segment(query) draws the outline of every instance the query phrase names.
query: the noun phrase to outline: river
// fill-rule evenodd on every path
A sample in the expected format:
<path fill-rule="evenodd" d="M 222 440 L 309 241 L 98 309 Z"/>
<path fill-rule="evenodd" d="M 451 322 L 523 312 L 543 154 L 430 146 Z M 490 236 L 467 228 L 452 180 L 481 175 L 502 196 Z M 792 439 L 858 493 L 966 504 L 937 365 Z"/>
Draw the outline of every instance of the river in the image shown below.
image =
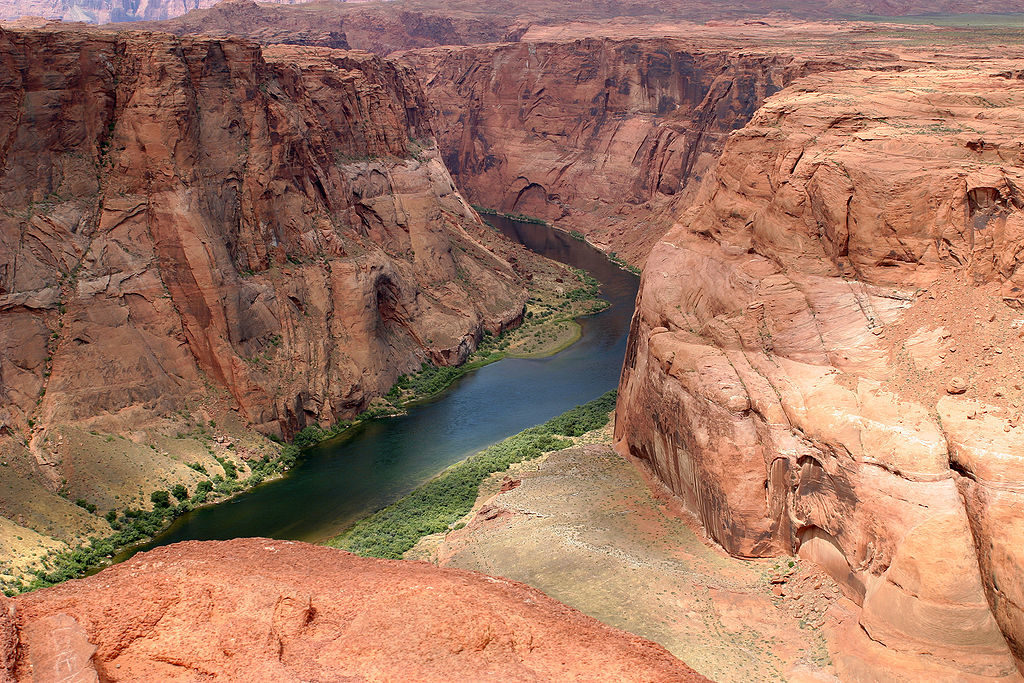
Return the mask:
<path fill-rule="evenodd" d="M 315 447 L 288 474 L 222 503 L 198 509 L 184 515 L 152 541 L 132 552 L 186 540 L 207 540 L 257 536 L 322 543 L 366 515 L 393 502 L 446 467 L 495 442 L 595 398 L 617 386 L 639 279 L 614 265 L 600 251 L 561 232 L 542 225 L 514 221 L 499 217 L 487 217 L 489 222 L 512 239 L 545 256 L 588 271 L 601 282 L 601 295 L 612 305 L 597 315 L 579 319 L 584 332 L 578 342 L 551 357 L 538 359 L 505 359 L 468 373 L 437 398 L 411 408 L 406 416 L 370 421 L 348 431 L 342 438 Z"/>

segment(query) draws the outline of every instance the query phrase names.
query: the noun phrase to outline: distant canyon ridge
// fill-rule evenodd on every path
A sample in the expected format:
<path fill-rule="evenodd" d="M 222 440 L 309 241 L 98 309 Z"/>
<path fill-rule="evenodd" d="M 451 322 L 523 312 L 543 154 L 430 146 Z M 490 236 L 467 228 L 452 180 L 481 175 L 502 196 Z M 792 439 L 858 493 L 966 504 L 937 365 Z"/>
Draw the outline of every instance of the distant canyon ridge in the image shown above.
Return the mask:
<path fill-rule="evenodd" d="M 333 0 L 311 4 L 319 9 L 347 15 L 356 27 L 366 27 L 369 22 L 390 22 L 396 19 L 416 24 L 409 35 L 420 40 L 435 40 L 435 44 L 463 44 L 461 40 L 452 41 L 450 35 L 471 27 L 466 36 L 475 33 L 477 39 L 466 42 L 491 42 L 479 39 L 489 34 L 493 40 L 512 27 L 556 21 L 584 20 L 589 21 L 621 17 L 635 17 L 698 21 L 764 16 L 773 12 L 804 19 L 844 18 L 869 15 L 886 16 L 1024 11 L 1024 0 L 980 0 L 971 4 L 958 0 L 830 0 L 823 2 L 808 0 L 745 0 L 723 4 L 712 0 L 665 0 L 656 3 L 628 0 L 612 3 L 584 0 L 553 7 L 543 0 L 528 0 L 513 6 L 499 0 L 442 2 L 437 0 Z M 30 16 L 74 22 L 99 23 L 167 20 L 197 10 L 209 9 L 219 4 L 213 0 L 1 0 L 0 21 Z M 296 5 L 295 0 L 267 0 L 263 5 Z M 437 40 L 441 34 L 448 34 L 448 40 Z"/>

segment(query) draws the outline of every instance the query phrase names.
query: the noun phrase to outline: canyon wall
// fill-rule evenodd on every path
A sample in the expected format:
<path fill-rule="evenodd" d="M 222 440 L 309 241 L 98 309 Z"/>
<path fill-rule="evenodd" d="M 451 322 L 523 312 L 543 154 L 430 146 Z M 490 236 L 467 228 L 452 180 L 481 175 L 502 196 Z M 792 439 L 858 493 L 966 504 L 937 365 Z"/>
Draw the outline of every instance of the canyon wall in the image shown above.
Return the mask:
<path fill-rule="evenodd" d="M 745 127 L 729 135 L 722 157 L 693 204 L 649 254 L 620 385 L 616 432 L 621 448 L 640 459 L 692 510 L 711 537 L 734 556 L 797 554 L 823 565 L 862 609 L 846 635 L 838 668 L 844 679 L 1018 679 L 1017 665 L 1024 659 L 1024 556 L 1020 506 L 1024 502 L 1023 345 L 1024 299 L 1024 93 L 1010 71 L 984 62 L 965 69 L 916 69 L 897 74 L 855 70 L 807 76 L 769 99 Z"/>
<path fill-rule="evenodd" d="M 241 36 L 265 44 L 284 43 L 360 49 L 383 55 L 399 50 L 437 46 L 496 42 L 515 39 L 521 32 L 511 27 L 511 19 L 498 17 L 484 18 L 446 16 L 442 11 L 410 11 L 398 9 L 391 3 L 354 3 L 348 6 L 332 3 L 292 5 L 280 4 L 258 4 L 250 0 L 227 0 L 208 8 L 195 10 L 174 19 L 123 24 L 120 29 L 166 31 L 176 35 Z"/>
<path fill-rule="evenodd" d="M 178 36 L 203 36 L 215 38 L 237 36 L 258 42 L 263 45 L 289 44 L 347 49 L 352 48 L 347 39 L 342 12 L 334 11 L 332 6 L 320 4 L 312 5 L 260 4 L 249 0 L 227 0 L 204 9 L 197 9 L 179 17 L 165 20 L 135 21 L 119 25 L 115 28 L 137 31 L 147 30 L 171 33 Z"/>
<path fill-rule="evenodd" d="M 421 88 L 404 68 L 365 54 L 296 47 L 265 49 L 241 40 L 178 39 L 164 34 L 40 30 L 0 32 L 0 68 L 8 77 L 0 94 L 0 391 L 5 438 L 26 443 L 40 463 L 51 459 L 46 434 L 50 426 L 72 424 L 119 433 L 144 427 L 194 401 L 220 396 L 246 422 L 266 433 L 287 435 L 307 424 L 351 416 L 425 359 L 444 364 L 464 361 L 484 331 L 498 332 L 520 319 L 526 295 L 511 267 L 479 244 L 485 228 L 456 190 L 434 147 Z"/>
<path fill-rule="evenodd" d="M 557 220 L 562 227 L 579 230 L 598 243 L 639 263 L 671 222 L 665 206 L 679 207 L 717 158 L 729 132 L 744 125 L 767 97 L 801 75 L 840 66 L 837 59 L 699 47 L 695 42 L 675 39 L 620 40 L 585 39 L 562 42 L 537 42 L 425 50 L 403 53 L 400 58 L 414 66 L 438 112 L 438 141 L 448 167 L 471 202 L 503 211 Z"/>

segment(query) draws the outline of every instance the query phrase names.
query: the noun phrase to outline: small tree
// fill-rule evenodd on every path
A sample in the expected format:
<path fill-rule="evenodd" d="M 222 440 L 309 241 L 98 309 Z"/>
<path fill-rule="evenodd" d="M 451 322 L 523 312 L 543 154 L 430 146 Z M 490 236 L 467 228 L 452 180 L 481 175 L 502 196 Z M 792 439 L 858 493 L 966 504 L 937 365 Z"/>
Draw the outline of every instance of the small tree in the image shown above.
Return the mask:
<path fill-rule="evenodd" d="M 150 498 L 155 508 L 166 508 L 170 506 L 170 496 L 169 491 L 163 490 L 152 491 Z"/>
<path fill-rule="evenodd" d="M 172 495 L 179 501 L 183 502 L 189 499 L 189 495 L 187 489 L 183 484 L 179 483 L 180 484 L 175 484 L 171 491 Z"/>

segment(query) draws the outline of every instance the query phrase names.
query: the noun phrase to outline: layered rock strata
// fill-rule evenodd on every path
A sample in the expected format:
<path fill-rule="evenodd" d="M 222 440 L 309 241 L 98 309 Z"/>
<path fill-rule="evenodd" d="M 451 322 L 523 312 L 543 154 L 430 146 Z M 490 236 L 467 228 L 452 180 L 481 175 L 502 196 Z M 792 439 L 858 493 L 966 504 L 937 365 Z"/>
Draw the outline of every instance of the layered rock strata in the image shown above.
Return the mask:
<path fill-rule="evenodd" d="M 1024 229 L 1024 93 L 1000 69 L 882 73 L 858 71 L 808 76 L 768 100 L 746 127 L 731 134 L 721 159 L 695 204 L 651 252 L 644 274 L 621 383 L 615 433 L 622 447 L 643 460 L 696 513 L 710 536 L 732 554 L 751 557 L 795 552 L 823 565 L 861 608 L 843 667 L 851 678 L 876 676 L 887 667 L 956 679 L 1015 678 L 1024 653 L 1024 629 L 1020 506 L 1024 497 L 1024 461 L 1021 456 L 1021 343 Z"/>
<path fill-rule="evenodd" d="M 0 418 L 8 438 L 24 439 L 42 460 L 49 426 L 80 423 L 105 431 L 126 431 L 220 391 L 244 420 L 268 434 L 288 435 L 304 425 L 352 415 L 423 360 L 458 364 L 472 351 L 484 330 L 497 333 L 520 318 L 526 294 L 510 266 L 479 244 L 483 224 L 458 193 L 433 144 L 422 92 L 406 69 L 365 54 L 285 46 L 264 50 L 247 41 L 176 38 L 163 34 L 0 30 L 0 68 L 8 76 L 0 96 L 0 318 Z"/>
<path fill-rule="evenodd" d="M 652 221 L 652 210 L 666 197 L 684 200 L 715 161 L 729 132 L 744 125 L 765 99 L 799 76 L 841 65 L 830 57 L 798 57 L 783 53 L 704 48 L 692 42 L 676 39 L 613 40 L 582 39 L 562 42 L 536 42 L 456 48 L 447 47 L 403 53 L 401 59 L 415 66 L 439 112 L 439 147 L 460 188 L 476 203 L 508 212 L 556 220 L 639 263 L 671 222 Z M 644 214 L 638 223 L 627 220 L 626 215 Z"/>
<path fill-rule="evenodd" d="M 0 20 L 14 20 L 24 17 L 37 17 L 68 22 L 100 23 L 134 21 L 157 21 L 179 16 L 192 11 L 213 7 L 221 0 L 182 0 L 174 3 L 169 0 L 0 0 Z M 269 0 L 274 3 L 285 4 L 296 4 L 296 0 Z"/>

